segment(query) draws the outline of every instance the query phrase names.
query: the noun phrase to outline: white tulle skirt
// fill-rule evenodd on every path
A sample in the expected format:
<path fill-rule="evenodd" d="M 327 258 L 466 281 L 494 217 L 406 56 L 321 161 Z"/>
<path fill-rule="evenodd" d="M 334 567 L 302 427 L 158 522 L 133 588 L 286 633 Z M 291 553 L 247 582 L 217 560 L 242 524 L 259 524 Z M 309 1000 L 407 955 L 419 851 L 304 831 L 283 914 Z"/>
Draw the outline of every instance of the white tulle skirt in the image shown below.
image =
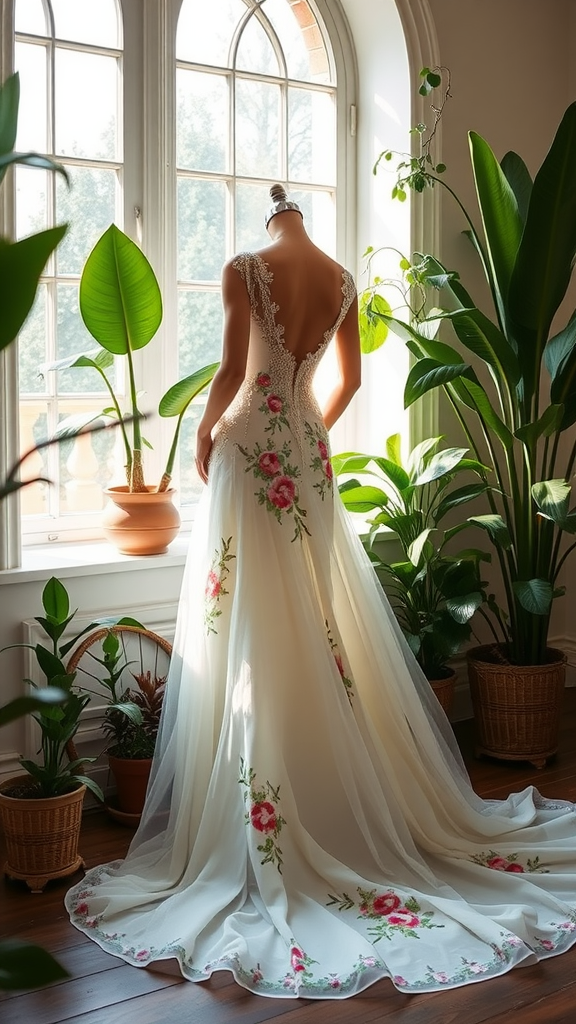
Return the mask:
<path fill-rule="evenodd" d="M 501 802 L 482 802 L 471 788 L 448 723 L 410 653 L 339 499 L 300 484 L 300 504 L 308 509 L 298 537 L 298 516 L 280 493 L 274 509 L 255 501 L 254 481 L 236 455 L 216 463 L 197 517 L 186 568 L 163 718 L 144 817 L 125 860 L 93 869 L 66 896 L 72 923 L 108 951 L 137 966 L 176 958 L 186 979 L 202 982 L 218 969 L 230 970 L 239 984 L 256 993 L 274 997 L 339 998 L 350 996 L 384 977 L 404 992 L 434 991 L 498 976 L 516 965 L 561 953 L 576 941 L 576 812 L 571 803 L 544 801 L 532 787 Z"/>

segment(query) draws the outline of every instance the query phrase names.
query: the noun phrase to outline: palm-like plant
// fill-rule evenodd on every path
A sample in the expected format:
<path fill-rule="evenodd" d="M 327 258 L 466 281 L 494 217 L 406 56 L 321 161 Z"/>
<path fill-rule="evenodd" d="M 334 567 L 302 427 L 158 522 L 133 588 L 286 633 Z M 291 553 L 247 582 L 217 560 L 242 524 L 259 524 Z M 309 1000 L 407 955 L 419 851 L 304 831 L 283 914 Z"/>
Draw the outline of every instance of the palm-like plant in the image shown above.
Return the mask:
<path fill-rule="evenodd" d="M 509 151 L 499 164 L 487 142 L 474 132 L 469 132 L 470 152 L 482 229 L 479 233 L 467 211 L 468 234 L 480 257 L 493 300 L 494 316 L 490 319 L 476 305 L 455 272 L 450 272 L 433 257 L 416 254 L 410 270 L 420 283 L 438 291 L 442 305 L 417 322 L 401 320 L 385 312 L 380 315 L 389 327 L 406 340 L 416 360 L 407 379 L 404 402 L 407 407 L 434 388 L 443 387 L 478 463 L 489 460 L 494 470 L 493 486 L 486 490 L 489 512 L 471 517 L 459 526 L 475 525 L 486 531 L 495 547 L 506 594 L 506 611 L 500 619 L 510 659 L 515 664 L 543 664 L 547 658 L 547 640 L 553 599 L 565 592 L 558 582 L 561 570 L 576 541 L 563 546 L 563 536 L 576 534 L 576 513 L 572 508 L 571 483 L 576 457 L 576 312 L 559 332 L 552 332 L 552 325 L 571 278 L 576 249 L 576 106 L 573 102 L 566 111 L 548 153 L 533 182 L 521 157 Z M 441 322 L 448 320 L 467 356 L 436 336 Z"/>

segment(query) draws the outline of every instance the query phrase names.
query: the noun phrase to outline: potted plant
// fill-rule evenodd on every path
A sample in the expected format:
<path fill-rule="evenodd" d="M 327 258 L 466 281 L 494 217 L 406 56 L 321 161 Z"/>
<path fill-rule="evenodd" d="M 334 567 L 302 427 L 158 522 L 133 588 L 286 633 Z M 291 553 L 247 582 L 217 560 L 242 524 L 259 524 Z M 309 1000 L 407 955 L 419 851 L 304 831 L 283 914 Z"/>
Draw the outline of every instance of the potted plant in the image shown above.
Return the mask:
<path fill-rule="evenodd" d="M 126 824 L 137 824 L 143 808 L 160 719 L 168 666 L 172 648 L 169 642 L 157 634 L 145 629 L 121 623 L 109 629 L 100 629 L 90 634 L 74 652 L 68 667 L 77 671 L 77 684 L 83 692 L 100 698 L 101 694 L 87 684 L 91 679 L 105 689 L 106 697 L 103 726 L 109 765 L 116 784 L 116 799 L 108 800 L 106 805 L 111 815 Z M 77 758 L 75 747 L 69 743 L 68 752 L 73 761 Z"/>
<path fill-rule="evenodd" d="M 176 417 L 176 426 L 165 469 L 157 487 L 145 484 L 142 454 L 146 442 L 142 435 L 142 415 L 139 408 L 133 354 L 150 343 L 159 328 L 162 318 L 162 302 L 159 286 L 152 267 L 139 247 L 113 223 L 96 243 L 83 268 L 79 293 L 80 312 L 87 328 L 101 348 L 99 352 L 73 355 L 48 365 L 47 370 L 58 370 L 73 367 L 91 367 L 99 373 L 110 395 L 112 405 L 100 413 L 119 425 L 125 454 L 126 485 L 108 488 L 109 506 L 104 512 L 103 523 L 105 535 L 124 553 L 154 554 L 164 551 L 178 532 L 180 517 L 172 502 L 173 490 L 169 489 L 183 417 L 193 399 L 211 382 L 219 363 L 206 365 L 173 385 L 160 400 L 159 412 L 162 417 Z M 124 356 L 130 397 L 131 437 L 122 410 L 107 371 L 113 364 L 115 356 Z M 152 515 L 157 524 L 152 528 L 150 520 Z"/>
<path fill-rule="evenodd" d="M 64 662 L 66 656 L 83 635 L 98 625 L 122 622 L 134 623 L 134 620 L 108 617 L 94 621 L 71 638 L 63 640 L 77 611 L 71 611 L 68 593 L 60 581 L 53 577 L 45 584 L 42 595 L 44 615 L 36 618 L 49 642 L 48 647 L 41 643 L 9 645 L 31 649 L 47 685 L 63 691 L 64 699 L 55 706 L 45 705 L 31 713 L 40 730 L 39 760 L 22 758 L 20 763 L 26 774 L 8 780 L 0 784 L 0 817 L 5 833 L 8 859 L 5 870 L 10 877 L 24 879 L 32 891 L 40 891 L 49 879 L 71 875 L 83 862 L 77 851 L 83 800 L 87 787 L 101 799 L 101 789 L 82 770 L 83 764 L 93 758 L 69 761 L 66 755 L 67 746 L 77 732 L 82 712 L 90 697 L 74 690 L 75 673 L 68 670 Z M 34 680 L 26 680 L 36 691 L 40 688 Z"/>
<path fill-rule="evenodd" d="M 526 759 L 541 767 L 556 750 L 565 673 L 563 653 L 548 646 L 552 602 L 565 592 L 559 580 L 562 569 L 575 546 L 576 514 L 572 508 L 572 479 L 576 454 L 576 333 L 573 315 L 559 331 L 554 320 L 570 282 L 576 249 L 576 183 L 572 171 L 576 157 L 576 105 L 567 108 L 549 150 L 533 181 L 521 156 L 509 151 L 499 163 L 486 141 L 474 132 L 469 132 L 470 153 L 482 230 L 478 230 L 458 199 L 467 223 L 466 233 L 478 252 L 494 304 L 491 318 L 479 309 L 459 279 L 431 255 L 415 254 L 408 272 L 439 297 L 435 309 L 415 322 L 379 313 L 386 324 L 406 341 L 415 359 L 404 390 L 406 407 L 436 387 L 443 388 L 477 461 L 493 467 L 485 476 L 487 511 L 459 525 L 483 528 L 494 545 L 505 596 L 505 609 L 496 616 L 500 643 L 482 646 L 469 654 L 470 680 L 478 734 L 478 751 L 513 760 Z M 436 338 L 440 323 L 453 327 L 460 349 Z M 425 169 L 432 184 L 443 181 Z"/>
<path fill-rule="evenodd" d="M 457 448 L 438 449 L 441 438 L 430 438 L 415 446 L 403 464 L 399 434 L 387 438 L 385 456 L 374 456 L 353 452 L 334 456 L 333 466 L 337 475 L 355 474 L 338 485 L 342 500 L 350 512 L 378 512 L 368 520 L 370 531 L 362 540 L 389 595 L 392 606 L 407 641 L 445 711 L 449 714 L 453 700 L 455 673 L 448 663 L 471 638 L 470 621 L 477 610 L 481 611 L 485 597 L 479 571 L 479 562 L 490 559 L 484 552 L 471 549 L 452 554 L 446 548 L 455 530 L 445 528 L 444 519 L 452 511 L 484 493 L 487 485 L 481 480 L 452 487 L 454 479 L 465 471 L 481 476 L 483 469 L 475 460 L 466 458 L 467 449 Z M 384 562 L 375 552 L 374 543 L 389 529 L 396 533 L 403 555 L 402 561 Z M 361 484 L 356 476 L 369 478 Z"/>

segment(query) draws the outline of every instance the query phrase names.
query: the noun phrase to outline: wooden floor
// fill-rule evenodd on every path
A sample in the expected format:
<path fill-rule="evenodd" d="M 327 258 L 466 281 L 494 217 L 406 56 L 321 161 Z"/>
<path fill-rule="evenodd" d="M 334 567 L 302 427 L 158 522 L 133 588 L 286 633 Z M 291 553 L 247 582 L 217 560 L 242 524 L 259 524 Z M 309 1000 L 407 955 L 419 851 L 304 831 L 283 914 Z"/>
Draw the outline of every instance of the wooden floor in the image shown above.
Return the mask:
<path fill-rule="evenodd" d="M 336 1001 L 279 1000 L 255 996 L 236 985 L 228 972 L 218 972 L 208 983 L 192 984 L 178 977 L 130 967 L 102 950 L 70 925 L 61 902 L 69 881 L 50 884 L 42 895 L 31 895 L 21 884 L 0 881 L 1 918 L 0 933 L 35 941 L 52 951 L 68 970 L 72 978 L 36 992 L 3 994 L 0 1004 L 1 1024 L 185 1024 L 253 1024 L 273 1020 L 289 1024 L 472 1024 L 576 1024 L 576 949 L 535 966 L 512 971 L 497 979 L 444 992 L 408 996 L 397 991 L 386 979 L 351 999 Z M 539 773 L 528 765 L 506 765 L 491 760 L 473 760 L 471 723 L 462 723 L 455 728 L 477 792 L 486 797 L 502 797 L 533 782 L 545 796 L 576 800 L 576 689 L 567 691 L 560 750 L 556 760 Z M 89 866 L 124 855 L 131 833 L 98 812 L 86 815 L 81 844 L 82 853 Z"/>

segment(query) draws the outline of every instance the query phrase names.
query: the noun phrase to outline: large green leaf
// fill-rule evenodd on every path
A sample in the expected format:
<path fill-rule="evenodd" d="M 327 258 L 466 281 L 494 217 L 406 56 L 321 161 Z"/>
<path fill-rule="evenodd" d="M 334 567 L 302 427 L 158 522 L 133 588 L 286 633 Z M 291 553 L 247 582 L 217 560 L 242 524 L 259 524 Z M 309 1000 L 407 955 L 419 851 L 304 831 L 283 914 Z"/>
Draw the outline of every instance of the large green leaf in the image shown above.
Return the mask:
<path fill-rule="evenodd" d="M 559 429 L 564 430 L 576 421 L 576 311 L 574 311 L 566 327 L 548 341 L 544 351 L 544 361 L 551 378 L 550 394 L 552 402 L 564 406 L 564 411 Z"/>
<path fill-rule="evenodd" d="M 515 595 L 521 605 L 527 612 L 537 615 L 547 615 L 550 609 L 553 597 L 553 587 L 549 581 L 541 578 L 536 578 L 526 581 L 516 581 L 512 584 Z"/>
<path fill-rule="evenodd" d="M 40 947 L 17 939 L 5 939 L 0 942 L 0 989 L 11 990 L 38 988 L 53 982 L 62 980 L 69 977 L 68 973 L 47 951 Z"/>
<path fill-rule="evenodd" d="M 532 487 L 532 496 L 538 508 L 542 515 L 556 523 L 561 524 L 568 517 L 571 492 L 571 486 L 563 479 L 554 479 L 535 483 Z"/>
<path fill-rule="evenodd" d="M 500 392 L 504 381 L 511 393 L 520 379 L 520 368 L 516 354 L 506 337 L 493 322 L 478 309 L 474 309 L 447 314 L 461 343 L 485 362 L 492 372 Z"/>
<path fill-rule="evenodd" d="M 419 535 L 410 545 L 407 552 L 410 560 L 414 566 L 418 566 L 422 557 L 427 557 L 426 551 L 433 551 L 431 543 L 429 541 L 429 536 L 435 530 L 432 528 L 425 528 Z"/>
<path fill-rule="evenodd" d="M 434 519 L 437 524 L 442 519 L 447 512 L 456 507 L 480 496 L 485 493 L 489 489 L 487 485 L 483 483 L 472 483 L 450 491 L 448 495 L 444 497 L 438 505 L 434 513 Z"/>
<path fill-rule="evenodd" d="M 211 382 L 220 364 L 215 362 L 201 368 L 172 386 L 161 399 L 159 406 L 159 414 L 164 417 L 182 416 L 195 397 L 202 392 L 207 385 Z"/>
<path fill-rule="evenodd" d="M 503 172 L 515 196 L 520 217 L 523 224 L 525 224 L 533 185 L 531 176 L 526 165 L 520 156 L 512 151 L 508 151 L 501 160 L 500 164 Z"/>
<path fill-rule="evenodd" d="M 384 508 L 388 502 L 388 498 L 384 492 L 378 488 L 370 486 L 362 486 L 345 491 L 341 496 L 345 507 L 350 511 L 364 513 L 372 510 L 375 508 Z"/>
<path fill-rule="evenodd" d="M 537 421 L 526 425 L 520 428 L 514 432 L 515 436 L 524 443 L 529 450 L 534 450 L 538 439 L 543 436 L 550 436 L 554 434 L 560 429 L 564 415 L 565 409 L 564 405 L 556 405 L 552 404 L 547 407 Z"/>
<path fill-rule="evenodd" d="M 468 521 L 470 524 L 478 526 L 486 531 L 497 546 L 504 549 L 509 549 L 511 546 L 511 540 L 507 524 L 500 515 L 492 513 L 469 517 Z"/>
<path fill-rule="evenodd" d="M 514 439 L 512 434 L 507 426 L 493 408 L 485 391 L 481 386 L 473 381 L 463 379 L 462 383 L 472 399 L 475 407 L 488 429 L 493 431 L 498 437 L 506 449 L 509 450 L 513 449 Z"/>
<path fill-rule="evenodd" d="M 153 269 L 140 248 L 113 223 L 104 233 L 94 247 L 85 264 L 81 277 L 79 297 L 81 315 L 87 328 L 99 344 L 110 352 L 120 355 L 145 347 L 154 336 L 162 320 L 162 303 L 160 291 Z"/>
<path fill-rule="evenodd" d="M 566 110 L 549 151 L 534 180 L 525 227 L 510 284 L 508 310 L 520 343 L 519 355 L 528 397 L 538 389 L 541 356 L 553 318 L 567 290 L 576 249 L 576 189 L 574 185 L 574 168 L 576 164 L 576 103 L 572 103 Z M 553 398 L 559 405 L 562 400 Z"/>
<path fill-rule="evenodd" d="M 404 392 L 404 407 L 408 408 L 417 400 L 430 391 L 462 377 L 474 374 L 470 365 L 465 363 L 448 365 L 429 358 L 421 358 L 411 369 L 408 375 Z"/>
<path fill-rule="evenodd" d="M 18 73 L 13 73 L 0 87 L 0 155 L 2 156 L 12 151 L 16 140 L 20 90 Z"/>
<path fill-rule="evenodd" d="M 487 142 L 473 130 L 469 135 L 470 151 L 478 201 L 483 223 L 488 260 L 491 271 L 493 293 L 501 324 L 506 322 L 506 299 L 522 234 L 523 225 L 515 195 L 507 179 Z"/>
<path fill-rule="evenodd" d="M 382 295 L 370 288 L 361 294 L 359 304 L 359 325 L 361 349 L 364 354 L 368 354 L 380 348 L 387 338 L 389 329 L 383 314 L 391 314 L 392 310 L 390 305 Z"/>
<path fill-rule="evenodd" d="M 462 596 L 450 598 L 446 601 L 446 608 L 454 620 L 459 623 L 464 624 L 468 622 L 482 604 L 484 599 L 482 593 L 478 591 L 475 591 Z"/>
<path fill-rule="evenodd" d="M 43 711 L 48 706 L 60 704 L 67 698 L 67 693 L 63 690 L 46 686 L 35 690 L 34 695 L 19 697 L 0 707 L 0 726 L 5 725 L 16 719 L 37 711 Z"/>
<path fill-rule="evenodd" d="M 461 283 L 458 273 L 454 271 L 449 271 L 434 257 L 428 254 L 414 253 L 415 258 L 420 258 L 418 269 L 419 275 L 426 283 L 442 292 L 444 297 L 449 297 L 454 306 L 468 308 L 474 307 L 475 303 Z"/>
<path fill-rule="evenodd" d="M 336 475 L 340 475 L 344 473 L 355 473 L 364 471 L 371 460 L 372 456 L 354 452 L 346 452 L 333 455 L 331 461 L 333 470 Z"/>
<path fill-rule="evenodd" d="M 69 597 L 66 589 L 59 579 L 55 577 L 51 577 L 46 584 L 43 590 L 42 597 L 42 604 L 46 615 L 50 616 L 57 622 L 62 622 L 70 615 L 70 606 Z"/>
<path fill-rule="evenodd" d="M 452 473 L 467 453 L 469 449 L 459 448 L 445 449 L 431 456 L 425 467 L 414 482 L 416 486 L 422 486 L 436 480 L 440 479 L 450 473 Z"/>
<path fill-rule="evenodd" d="M 33 304 L 39 279 L 49 257 L 66 233 L 67 225 L 61 225 L 11 243 L 0 237 L 0 351 L 15 339 L 31 309 Z"/>

